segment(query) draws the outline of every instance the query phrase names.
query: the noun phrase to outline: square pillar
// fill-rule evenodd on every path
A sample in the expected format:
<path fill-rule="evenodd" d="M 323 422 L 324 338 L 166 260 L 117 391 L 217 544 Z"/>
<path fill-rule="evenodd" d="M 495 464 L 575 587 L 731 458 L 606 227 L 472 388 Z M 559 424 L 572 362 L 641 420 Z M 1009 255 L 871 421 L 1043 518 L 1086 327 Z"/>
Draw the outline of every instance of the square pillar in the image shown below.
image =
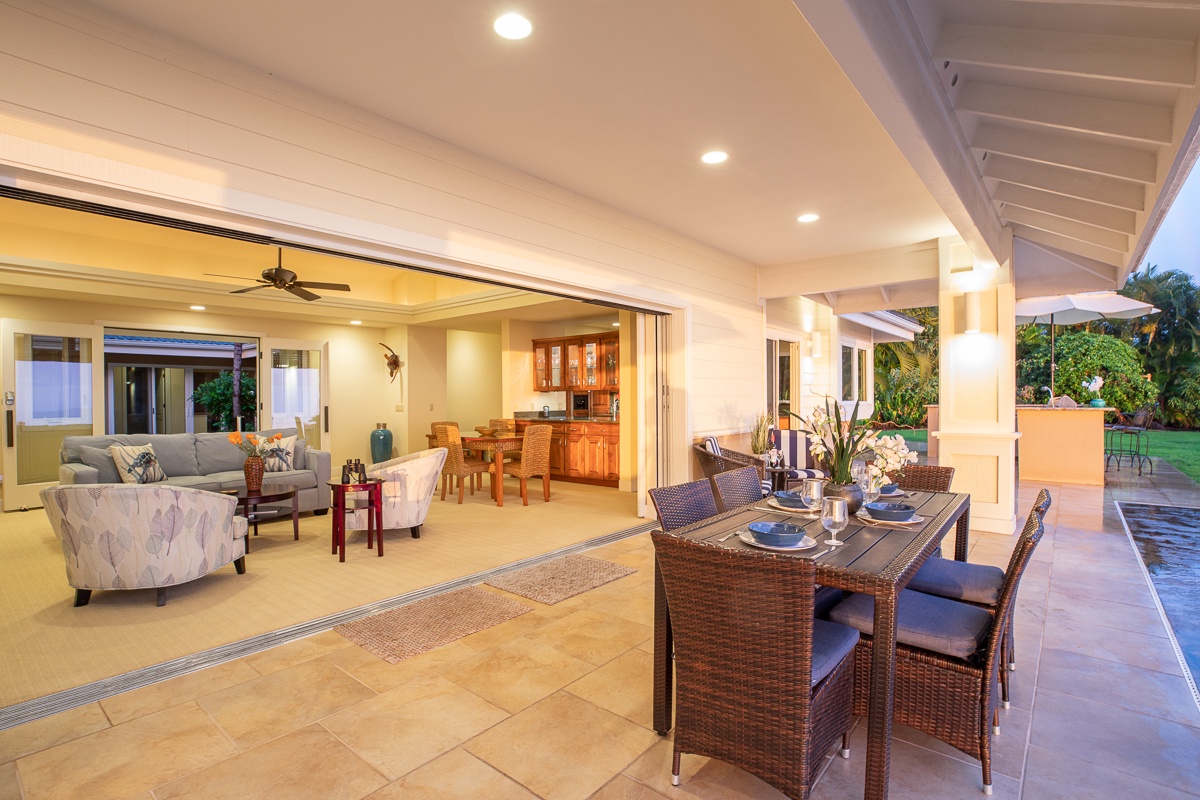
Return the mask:
<path fill-rule="evenodd" d="M 975 259 L 960 238 L 939 239 L 939 343 L 940 347 L 939 430 L 930 434 L 938 439 L 939 465 L 955 467 L 954 490 L 971 494 L 971 529 L 1012 535 L 1016 530 L 1015 485 L 1016 424 L 1015 415 L 1015 298 L 1011 258 L 1000 265 Z"/>

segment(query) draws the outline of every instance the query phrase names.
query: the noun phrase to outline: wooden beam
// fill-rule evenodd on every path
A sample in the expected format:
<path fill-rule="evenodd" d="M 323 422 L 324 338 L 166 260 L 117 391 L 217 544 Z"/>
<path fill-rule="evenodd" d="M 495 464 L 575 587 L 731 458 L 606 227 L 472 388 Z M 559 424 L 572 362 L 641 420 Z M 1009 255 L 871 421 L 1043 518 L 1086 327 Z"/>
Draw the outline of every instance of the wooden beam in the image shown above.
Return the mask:
<path fill-rule="evenodd" d="M 838 304 L 837 302 L 838 298 L 836 293 L 830 292 L 823 292 L 822 295 L 828 305 L 831 309 L 836 309 Z"/>
<path fill-rule="evenodd" d="M 1100 99 L 1065 93 L 1035 90 L 980 82 L 967 82 L 960 90 L 955 105 L 958 111 L 996 118 L 1020 121 L 1058 128 L 1159 144 L 1171 144 L 1171 108 L 1165 106 Z"/>
<path fill-rule="evenodd" d="M 880 293 L 885 304 L 889 303 L 890 299 L 891 293 L 888 287 L 880 284 L 879 289 Z"/>
<path fill-rule="evenodd" d="M 1116 272 L 1121 268 L 1126 257 L 1124 253 L 1077 240 L 1054 233 L 1015 223 L 1010 225 L 1015 236 L 1062 250 L 1068 253 L 1083 256 L 1087 258 L 1113 267 L 1111 279 L 1115 281 Z"/>
<path fill-rule="evenodd" d="M 1008 182 L 1140 212 L 1145 209 L 1146 185 L 1060 167 L 1036 163 L 1001 155 L 993 155 L 983 162 L 983 176 Z"/>
<path fill-rule="evenodd" d="M 1105 143 L 1093 139 L 1060 134 L 1046 130 L 1036 131 L 993 124 L 984 122 L 978 126 L 972 139 L 972 146 L 978 150 L 1009 155 L 1039 162 L 1059 165 L 1153 185 L 1157 178 L 1157 162 L 1156 153 L 1122 145 Z"/>
<path fill-rule="evenodd" d="M 936 280 L 922 280 L 890 288 L 890 300 L 884 301 L 875 289 L 865 289 L 838 294 L 838 303 L 834 310 L 838 314 L 861 313 L 936 305 L 938 296 L 938 284 Z M 822 302 L 820 296 L 809 296 L 813 301 Z"/>
<path fill-rule="evenodd" d="M 933 49 L 935 59 L 1029 71 L 1190 88 L 1195 83 L 1195 50 L 1193 40 L 1158 39 L 1073 32 L 948 23 L 942 26 Z"/>
<path fill-rule="evenodd" d="M 1006 206 L 1001 213 L 1002 217 L 1011 223 L 1023 224 L 1041 230 L 1058 234 L 1121 252 L 1127 253 L 1130 246 L 1129 237 L 1125 235 L 1077 221 L 1015 206 Z"/>
<path fill-rule="evenodd" d="M 994 199 L 999 202 L 1070 219 L 1130 235 L 1135 234 L 1137 221 L 1135 212 L 1024 186 L 999 181 L 993 193 Z"/>

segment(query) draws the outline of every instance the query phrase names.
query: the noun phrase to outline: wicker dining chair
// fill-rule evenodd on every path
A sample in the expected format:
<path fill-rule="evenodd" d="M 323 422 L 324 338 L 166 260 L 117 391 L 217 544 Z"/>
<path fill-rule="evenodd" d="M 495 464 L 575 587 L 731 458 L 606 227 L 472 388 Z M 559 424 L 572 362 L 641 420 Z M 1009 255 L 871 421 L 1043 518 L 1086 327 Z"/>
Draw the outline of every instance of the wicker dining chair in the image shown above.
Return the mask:
<path fill-rule="evenodd" d="M 764 476 L 764 462 L 760 458 L 747 454 L 717 446 L 713 438 L 709 436 L 708 443 L 702 442 L 693 445 L 693 450 L 699 462 L 705 476 L 710 478 L 717 474 L 747 466 L 755 467 L 761 481 Z"/>
<path fill-rule="evenodd" d="M 494 418 L 489 420 L 489 427 L 496 429 L 496 435 L 502 437 L 508 437 L 515 436 L 517 431 L 516 418 Z M 509 461 L 514 461 L 522 459 L 522 452 L 517 450 L 500 451 L 501 457 Z"/>
<path fill-rule="evenodd" d="M 544 502 L 550 502 L 550 479 L 549 458 L 552 428 L 549 424 L 534 424 L 526 428 L 522 445 L 522 458 L 506 469 L 506 473 L 520 478 L 521 497 L 524 505 L 528 505 L 528 495 L 527 482 L 529 478 L 538 476 L 542 478 Z M 502 485 L 499 490 L 503 490 Z"/>
<path fill-rule="evenodd" d="M 848 759 L 857 630 L 813 617 L 815 567 L 811 559 L 769 558 L 742 550 L 734 550 L 654 531 L 651 535 L 671 617 L 676 674 L 674 748 L 672 783 L 678 786 L 682 753 L 719 759 L 748 771 L 795 800 L 807 798 L 827 754 L 841 737 L 841 754 Z"/>
<path fill-rule="evenodd" d="M 1015 547 L 994 614 L 973 605 L 906 589 L 901 591 L 897 608 L 897 636 L 893 720 L 931 735 L 981 762 L 984 793 L 992 794 L 991 757 L 991 736 L 999 731 L 999 680 L 1003 668 L 1003 639 L 1014 610 L 1019 582 L 1045 529 L 1041 518 L 1035 511 L 1030 514 Z M 865 632 L 856 648 L 855 714 L 866 714 L 874 677 L 871 673 L 874 602 L 870 595 L 853 594 L 832 610 L 830 619 Z"/>
<path fill-rule="evenodd" d="M 762 485 L 757 472 L 752 466 L 746 466 L 714 475 L 710 479 L 718 510 L 724 511 L 762 501 Z"/>
<path fill-rule="evenodd" d="M 911 464 L 906 464 L 903 469 L 903 473 L 892 476 L 892 480 L 904 491 L 944 492 L 951 492 L 951 485 L 955 471 L 954 467 L 946 467 Z"/>
<path fill-rule="evenodd" d="M 705 479 L 672 486 L 660 487 L 648 490 L 656 510 L 660 525 L 664 531 L 670 531 L 712 516 L 718 513 L 710 480 Z"/>
<path fill-rule="evenodd" d="M 457 424 L 434 424 L 434 430 L 439 446 L 447 448 L 448 454 L 442 473 L 443 479 L 441 499 L 445 501 L 447 490 L 447 479 L 458 479 L 458 503 L 462 504 L 464 499 L 465 479 L 470 479 L 471 495 L 475 493 L 476 477 L 491 471 L 491 465 L 481 459 L 467 458 L 464 454 L 461 435 Z"/>

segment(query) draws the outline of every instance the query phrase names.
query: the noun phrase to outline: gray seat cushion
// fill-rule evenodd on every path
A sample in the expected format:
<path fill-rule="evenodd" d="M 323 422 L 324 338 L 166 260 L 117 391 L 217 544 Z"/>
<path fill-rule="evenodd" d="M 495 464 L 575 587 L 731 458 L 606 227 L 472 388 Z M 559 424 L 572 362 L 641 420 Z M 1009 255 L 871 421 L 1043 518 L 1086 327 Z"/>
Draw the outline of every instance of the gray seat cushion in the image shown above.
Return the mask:
<path fill-rule="evenodd" d="M 909 589 L 941 597 L 993 606 L 997 604 L 1005 578 L 1004 570 L 994 566 L 956 561 L 942 558 L 928 560 L 908 584 Z"/>
<path fill-rule="evenodd" d="M 987 610 L 952 600 L 905 589 L 899 595 L 897 641 L 910 646 L 964 659 L 975 653 L 985 641 L 991 629 L 992 617 Z M 874 598 L 870 595 L 854 593 L 830 611 L 830 619 L 869 635 L 873 631 Z"/>
<path fill-rule="evenodd" d="M 813 639 L 812 681 L 814 687 L 830 673 L 848 654 L 852 652 L 860 637 L 858 631 L 848 626 L 819 619 L 814 620 Z"/>
<path fill-rule="evenodd" d="M 827 619 L 829 611 L 843 599 L 844 595 L 843 590 L 832 587 L 818 585 L 816 588 L 814 602 L 814 616 L 821 619 Z"/>
<path fill-rule="evenodd" d="M 105 484 L 122 482 L 114 460 L 108 450 L 85 445 L 80 445 L 75 448 L 79 459 L 84 464 L 97 470 L 98 474 L 97 483 Z"/>
<path fill-rule="evenodd" d="M 196 456 L 194 435 L 189 433 L 178 434 L 136 434 L 131 436 L 135 444 L 151 444 L 161 467 L 168 477 L 201 475 Z"/>
<path fill-rule="evenodd" d="M 177 476 L 172 476 L 168 474 L 168 476 L 165 482 L 170 485 L 197 489 L 201 490 L 217 492 L 221 487 L 219 482 L 214 480 L 208 476 L 187 475 Z"/>

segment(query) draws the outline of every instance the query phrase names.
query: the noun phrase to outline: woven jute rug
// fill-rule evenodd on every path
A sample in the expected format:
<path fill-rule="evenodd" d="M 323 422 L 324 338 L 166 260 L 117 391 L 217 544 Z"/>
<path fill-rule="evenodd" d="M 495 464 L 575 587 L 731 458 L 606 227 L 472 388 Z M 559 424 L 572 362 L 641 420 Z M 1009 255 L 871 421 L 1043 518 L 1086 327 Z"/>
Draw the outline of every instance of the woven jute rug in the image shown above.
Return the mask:
<path fill-rule="evenodd" d="M 568 555 L 543 564 L 509 573 L 486 581 L 488 585 L 549 605 L 553 604 L 638 571 L 634 568 L 579 555 Z"/>
<path fill-rule="evenodd" d="M 336 627 L 336 631 L 365 649 L 393 664 L 524 614 L 533 609 L 528 606 L 477 587 L 467 587 Z"/>

